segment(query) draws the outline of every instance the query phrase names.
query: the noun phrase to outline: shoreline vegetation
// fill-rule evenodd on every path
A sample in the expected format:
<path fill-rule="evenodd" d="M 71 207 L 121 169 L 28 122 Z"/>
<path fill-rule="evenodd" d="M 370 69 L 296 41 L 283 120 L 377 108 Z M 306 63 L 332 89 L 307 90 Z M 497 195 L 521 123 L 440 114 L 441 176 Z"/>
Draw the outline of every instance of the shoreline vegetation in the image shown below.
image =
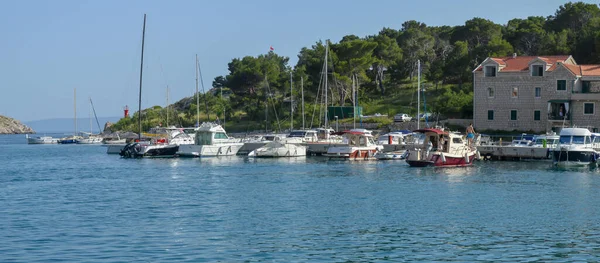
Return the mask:
<path fill-rule="evenodd" d="M 383 126 L 393 122 L 393 116 L 401 112 L 415 117 L 417 110 L 417 60 L 421 60 L 421 113 L 430 112 L 446 118 L 469 119 L 473 117 L 473 95 L 472 70 L 487 57 L 521 56 L 570 55 L 581 64 L 600 63 L 600 9 L 598 5 L 579 2 L 570 2 L 558 7 L 555 14 L 547 17 L 539 16 L 511 19 L 504 26 L 483 18 L 473 18 L 458 26 L 430 26 L 414 20 L 404 22 L 400 29 L 384 28 L 375 34 L 362 37 L 351 35 L 344 36 L 338 43 L 322 39 L 309 47 L 303 47 L 299 52 L 297 65 L 290 65 L 288 57 L 279 56 L 272 48 L 267 54 L 232 59 L 228 66 L 228 74 L 214 78 L 211 89 L 205 93 L 182 99 L 166 107 L 154 106 L 142 110 L 142 130 L 166 124 L 167 110 L 171 119 L 169 125 L 188 127 L 194 126 L 196 121 L 196 96 L 200 96 L 200 121 L 225 121 L 225 129 L 232 132 L 246 132 L 256 130 L 282 130 L 290 128 L 290 102 L 294 107 L 293 120 L 295 128 L 302 128 L 301 97 L 304 93 L 305 129 L 323 126 L 323 79 L 326 45 L 329 49 L 327 73 L 328 79 L 328 106 L 361 106 L 365 115 L 387 114 L 387 119 L 378 118 Z M 138 111 L 129 118 L 123 118 L 111 127 L 111 131 L 126 131 L 139 132 L 136 123 Z M 293 97 L 290 101 L 290 79 L 293 79 Z M 356 86 L 356 100 L 351 93 Z"/>

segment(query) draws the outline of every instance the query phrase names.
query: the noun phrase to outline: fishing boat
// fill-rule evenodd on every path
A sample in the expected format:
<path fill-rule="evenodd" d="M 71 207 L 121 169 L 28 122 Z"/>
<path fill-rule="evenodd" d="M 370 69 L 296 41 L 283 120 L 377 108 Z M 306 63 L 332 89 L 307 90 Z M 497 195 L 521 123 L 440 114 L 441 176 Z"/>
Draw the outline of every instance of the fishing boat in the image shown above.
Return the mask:
<path fill-rule="evenodd" d="M 554 149 L 552 153 L 552 158 L 554 166 L 567 167 L 580 167 L 589 166 L 596 167 L 599 155 L 596 149 L 600 141 L 600 134 L 592 133 L 587 129 L 583 128 L 563 128 L 560 132 L 559 144 Z"/>
<path fill-rule="evenodd" d="M 239 140 L 230 138 L 222 126 L 211 122 L 205 122 L 196 129 L 194 143 L 181 145 L 177 154 L 182 157 L 204 157 L 227 156 L 236 155 L 237 153 L 244 144 Z"/>
<path fill-rule="evenodd" d="M 329 147 L 325 156 L 331 159 L 358 160 L 375 160 L 374 156 L 376 152 L 381 151 L 383 147 L 375 144 L 373 136 L 370 131 L 363 129 L 354 129 L 352 130 L 344 131 L 342 134 L 342 138 L 344 145 L 340 146 Z"/>
<path fill-rule="evenodd" d="M 50 136 L 44 136 L 30 137 L 29 134 L 26 134 L 27 143 L 30 144 L 56 144 L 58 143 L 58 139 Z"/>
<path fill-rule="evenodd" d="M 416 136 L 421 137 L 424 143 L 416 145 L 407 149 L 406 161 L 410 166 L 417 167 L 424 167 L 428 166 L 445 167 L 470 166 L 477 156 L 477 150 L 474 146 L 469 146 L 467 141 L 461 134 L 448 132 L 440 129 L 427 128 L 415 130 Z"/>

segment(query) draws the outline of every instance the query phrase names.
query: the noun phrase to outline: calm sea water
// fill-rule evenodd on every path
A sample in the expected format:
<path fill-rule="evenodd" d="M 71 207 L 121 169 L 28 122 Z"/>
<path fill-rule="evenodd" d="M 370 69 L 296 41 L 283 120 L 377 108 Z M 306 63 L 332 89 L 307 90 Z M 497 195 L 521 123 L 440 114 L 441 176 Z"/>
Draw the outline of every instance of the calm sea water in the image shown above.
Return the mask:
<path fill-rule="evenodd" d="M 479 162 L 471 168 L 426 169 L 410 168 L 403 162 L 333 162 L 323 158 L 269 159 L 254 160 L 242 157 L 195 159 L 152 159 L 130 160 L 106 154 L 104 147 L 89 145 L 27 145 L 23 135 L 0 135 L 0 262 L 45 262 L 54 261 L 77 262 L 182 262 L 307 262 L 450 261 L 467 262 L 480 261 L 499 262 L 536 261 L 547 262 L 600 261 L 600 172 L 595 170 L 567 171 L 554 170 L 545 162 Z"/>

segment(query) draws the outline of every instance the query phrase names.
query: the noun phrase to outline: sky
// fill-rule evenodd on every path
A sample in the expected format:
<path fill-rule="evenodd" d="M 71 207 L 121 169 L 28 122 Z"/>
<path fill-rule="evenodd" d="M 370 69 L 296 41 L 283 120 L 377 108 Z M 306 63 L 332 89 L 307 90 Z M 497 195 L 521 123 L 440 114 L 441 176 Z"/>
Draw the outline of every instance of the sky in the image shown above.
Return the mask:
<path fill-rule="evenodd" d="M 435 0 L 413 1 L 390 0 L 370 1 L 321 0 L 288 1 L 266 0 L 219 0 L 127 1 L 107 0 L 103 1 L 67 0 L 1 0 L 0 5 L 0 114 L 23 121 L 73 117 L 76 108 L 78 117 L 88 117 L 91 97 L 98 117 L 121 116 L 125 105 L 137 112 L 143 16 L 147 14 L 143 75 L 142 108 L 166 105 L 168 85 L 170 104 L 195 92 L 195 55 L 198 55 L 205 90 L 209 90 L 215 77 L 228 74 L 227 64 L 234 58 L 264 54 L 272 46 L 277 54 L 290 57 L 290 65 L 295 66 L 300 49 L 326 39 L 337 42 L 345 35 L 353 34 L 362 37 L 376 34 L 384 27 L 399 29 L 404 21 L 416 20 L 432 26 L 447 25 L 463 25 L 465 21 L 475 17 L 487 18 L 498 24 L 506 24 L 510 19 L 552 15 L 566 1 L 548 0 L 511 0 L 497 1 Z"/>

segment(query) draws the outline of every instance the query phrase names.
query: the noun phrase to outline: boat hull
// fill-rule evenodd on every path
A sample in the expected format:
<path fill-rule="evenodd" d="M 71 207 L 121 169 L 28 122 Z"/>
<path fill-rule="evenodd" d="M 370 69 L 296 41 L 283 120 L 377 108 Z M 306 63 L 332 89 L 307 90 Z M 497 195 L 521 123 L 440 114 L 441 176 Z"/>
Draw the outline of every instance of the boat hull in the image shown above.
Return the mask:
<path fill-rule="evenodd" d="M 252 157 L 265 158 L 269 158 L 292 157 L 301 157 L 306 156 L 307 151 L 307 147 L 299 145 L 284 145 L 280 147 L 262 147 L 255 150 L 249 153 L 248 156 Z"/>
<path fill-rule="evenodd" d="M 242 142 L 238 144 L 216 145 L 180 145 L 177 154 L 181 157 L 206 157 L 229 156 L 236 155 L 243 145 Z"/>
<path fill-rule="evenodd" d="M 406 151 L 395 151 L 391 152 L 377 152 L 374 156 L 376 159 L 381 160 L 404 160 L 406 155 Z"/>
<path fill-rule="evenodd" d="M 324 156 L 331 158 L 329 159 L 346 160 L 376 160 L 375 155 L 378 151 L 376 148 L 370 149 L 351 150 L 347 150 L 335 148 L 331 148 Z M 341 147 L 344 148 L 346 147 Z"/>
<path fill-rule="evenodd" d="M 460 156 L 454 156 L 448 154 L 444 155 L 440 153 L 435 153 L 431 154 L 429 158 L 423 159 L 418 158 L 414 159 L 410 155 L 415 153 L 413 151 L 406 156 L 406 161 L 410 166 L 415 167 L 425 167 L 429 166 L 442 167 L 457 167 L 472 166 L 474 161 L 476 157 L 476 153 L 472 153 L 466 156 L 468 157 Z"/>
<path fill-rule="evenodd" d="M 133 158 L 152 157 L 156 158 L 175 157 L 180 146 L 176 145 L 161 144 L 155 145 L 144 145 L 137 143 L 128 144 L 123 148 L 119 154 L 124 158 Z"/>
<path fill-rule="evenodd" d="M 578 151 L 558 150 L 552 152 L 552 157 L 554 165 L 562 167 L 577 167 L 592 166 L 596 166 L 597 164 L 598 153 L 592 150 L 586 151 Z"/>

